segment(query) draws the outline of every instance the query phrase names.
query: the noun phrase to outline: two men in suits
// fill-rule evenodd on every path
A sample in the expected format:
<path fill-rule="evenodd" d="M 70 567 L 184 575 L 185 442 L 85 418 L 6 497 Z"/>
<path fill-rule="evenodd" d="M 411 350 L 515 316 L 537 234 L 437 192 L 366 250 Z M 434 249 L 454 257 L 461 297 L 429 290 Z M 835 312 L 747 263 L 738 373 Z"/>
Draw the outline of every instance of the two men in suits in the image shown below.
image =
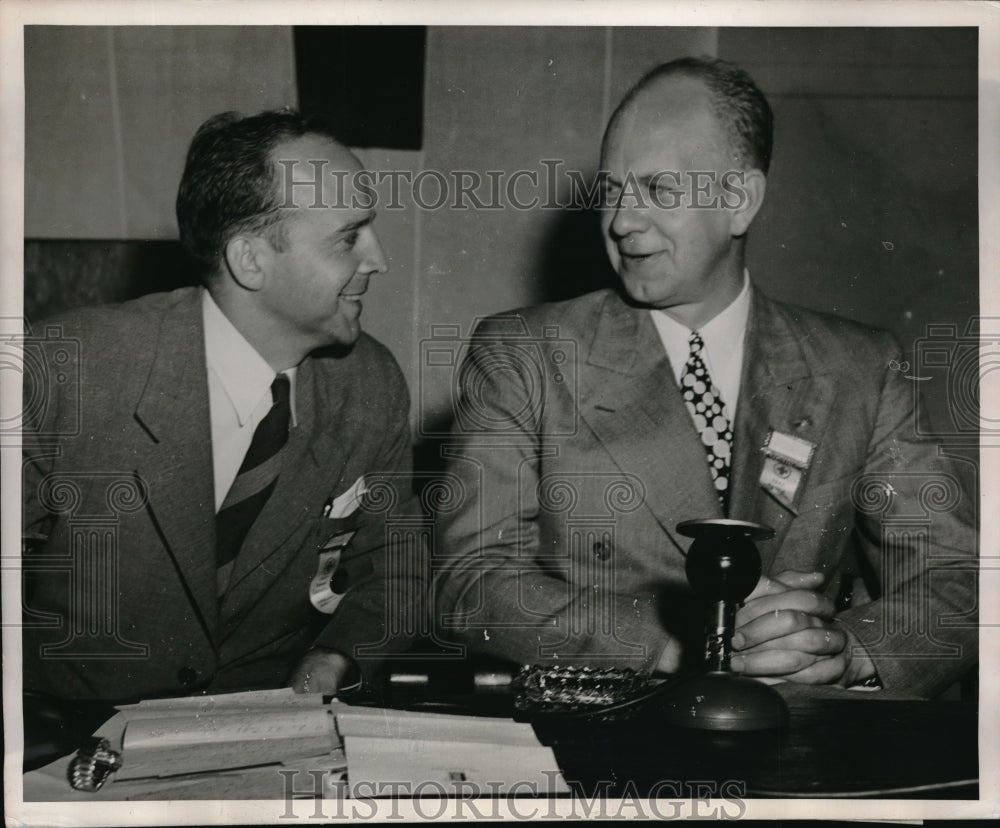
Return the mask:
<path fill-rule="evenodd" d="M 122 700 L 214 690 L 292 686 L 301 691 L 332 693 L 353 680 L 358 652 L 379 653 L 406 645 L 391 634 L 387 590 L 421 591 L 392 582 L 415 569 L 389 564 L 384 511 L 366 507 L 366 490 L 380 485 L 404 511 L 409 500 L 410 445 L 407 390 L 400 370 L 386 348 L 360 331 L 361 302 L 371 278 L 388 270 L 375 230 L 373 205 L 351 186 L 361 164 L 332 134 L 290 111 L 248 117 L 229 113 L 207 120 L 192 140 L 176 204 L 181 240 L 206 269 L 204 284 L 113 306 L 72 311 L 44 326 L 67 343 L 72 359 L 51 365 L 49 393 L 25 427 L 24 530 L 30 541 L 25 568 L 24 689 L 72 699 Z"/>
<path fill-rule="evenodd" d="M 441 519 L 444 566 L 438 570 L 438 615 L 443 627 L 471 649 L 525 664 L 619 665 L 671 673 L 704 656 L 703 614 L 685 579 L 684 558 L 689 542 L 675 527 L 688 519 L 727 517 L 771 526 L 776 536 L 759 544 L 766 573 L 738 613 L 732 667 L 746 675 L 849 686 L 868 684 L 921 695 L 935 695 L 976 661 L 975 508 L 937 447 L 917 438 L 912 387 L 890 364 L 901 356 L 890 334 L 771 300 L 752 284 L 744 264 L 746 235 L 764 199 L 772 145 L 772 113 L 763 95 L 744 72 L 721 61 L 685 58 L 660 66 L 638 83 L 615 111 L 603 139 L 601 162 L 607 186 L 601 227 L 621 288 L 493 317 L 478 326 L 460 375 L 463 390 L 449 471 L 467 498 Z M 849 609 L 834 604 L 847 572 L 865 572 Z"/>

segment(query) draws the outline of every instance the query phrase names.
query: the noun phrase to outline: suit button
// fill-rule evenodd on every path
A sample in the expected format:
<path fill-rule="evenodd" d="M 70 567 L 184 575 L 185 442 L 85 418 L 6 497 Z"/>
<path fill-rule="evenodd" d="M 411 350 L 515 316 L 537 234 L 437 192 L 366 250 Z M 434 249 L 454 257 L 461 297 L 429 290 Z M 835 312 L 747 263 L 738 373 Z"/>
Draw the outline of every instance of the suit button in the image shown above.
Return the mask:
<path fill-rule="evenodd" d="M 611 545 L 605 541 L 598 541 L 593 544 L 593 553 L 600 561 L 606 561 L 611 558 L 612 550 Z"/>
<path fill-rule="evenodd" d="M 177 680 L 182 686 L 187 687 L 193 686 L 197 679 L 197 673 L 192 667 L 184 667 L 177 672 Z"/>

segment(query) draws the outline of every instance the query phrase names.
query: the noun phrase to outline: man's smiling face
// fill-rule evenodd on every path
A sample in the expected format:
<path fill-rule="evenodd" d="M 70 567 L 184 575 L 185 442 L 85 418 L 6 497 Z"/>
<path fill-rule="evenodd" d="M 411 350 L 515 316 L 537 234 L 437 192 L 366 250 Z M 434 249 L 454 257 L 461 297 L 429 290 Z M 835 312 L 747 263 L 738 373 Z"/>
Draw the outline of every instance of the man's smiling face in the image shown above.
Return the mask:
<path fill-rule="evenodd" d="M 684 315 L 692 308 L 699 309 L 695 316 L 709 318 L 731 300 L 742 276 L 742 268 L 736 264 L 731 210 L 725 206 L 721 184 L 731 164 L 726 135 L 712 108 L 709 91 L 701 80 L 679 76 L 660 81 L 654 88 L 642 91 L 612 123 L 602 149 L 601 169 L 608 175 L 608 191 L 601 223 L 608 255 L 628 295 L 638 304 Z M 698 195 L 694 186 L 699 182 L 709 189 Z"/>
<path fill-rule="evenodd" d="M 296 163 L 288 170 L 296 182 L 315 179 L 316 167 L 311 162 L 323 163 L 323 183 L 330 186 L 318 195 L 311 187 L 294 187 L 296 206 L 282 208 L 281 246 L 273 250 L 273 271 L 277 278 L 268 281 L 263 300 L 272 319 L 280 324 L 281 328 L 307 340 L 315 347 L 352 344 L 360 334 L 361 297 L 367 290 L 370 276 L 387 270 L 384 256 L 373 227 L 374 211 L 364 193 L 354 190 L 351 185 L 354 175 L 362 170 L 360 163 L 348 150 L 321 136 L 309 135 L 281 145 L 274 150 L 275 159 L 293 159 Z"/>

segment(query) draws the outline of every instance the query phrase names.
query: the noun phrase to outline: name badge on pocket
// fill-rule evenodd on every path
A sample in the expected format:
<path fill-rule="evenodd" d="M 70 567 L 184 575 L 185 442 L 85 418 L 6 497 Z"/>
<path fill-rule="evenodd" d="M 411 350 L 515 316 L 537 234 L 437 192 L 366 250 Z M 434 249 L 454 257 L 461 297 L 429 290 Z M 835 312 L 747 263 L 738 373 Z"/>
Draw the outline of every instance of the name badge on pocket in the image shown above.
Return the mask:
<path fill-rule="evenodd" d="M 792 505 L 795 499 L 805 471 L 810 467 L 816 446 L 811 442 L 776 431 L 771 429 L 762 448 L 765 454 L 765 460 L 760 479 L 760 485 L 783 506 L 794 512 Z"/>
<path fill-rule="evenodd" d="M 347 591 L 347 583 L 345 578 L 338 578 L 337 570 L 343 550 L 354 536 L 356 530 L 337 533 L 326 541 L 319 550 L 317 571 L 310 584 L 309 593 L 310 601 L 317 610 L 325 614 L 333 614 Z"/>

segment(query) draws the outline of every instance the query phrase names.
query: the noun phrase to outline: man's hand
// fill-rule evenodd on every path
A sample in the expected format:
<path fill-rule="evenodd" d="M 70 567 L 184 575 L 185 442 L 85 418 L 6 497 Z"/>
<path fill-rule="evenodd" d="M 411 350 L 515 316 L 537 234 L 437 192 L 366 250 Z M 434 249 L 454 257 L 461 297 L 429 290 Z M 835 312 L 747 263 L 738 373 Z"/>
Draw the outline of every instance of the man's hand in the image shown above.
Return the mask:
<path fill-rule="evenodd" d="M 341 687 L 351 664 L 350 660 L 339 652 L 315 646 L 303 657 L 293 672 L 289 683 L 296 693 L 321 693 L 325 695 L 335 695 Z"/>
<path fill-rule="evenodd" d="M 732 670 L 750 676 L 777 676 L 800 683 L 849 685 L 874 675 L 874 666 L 849 628 L 837 622 L 832 601 L 816 591 L 823 583 L 823 573 L 786 571 L 772 578 L 763 575 L 737 616 L 737 629 L 733 639 Z"/>

